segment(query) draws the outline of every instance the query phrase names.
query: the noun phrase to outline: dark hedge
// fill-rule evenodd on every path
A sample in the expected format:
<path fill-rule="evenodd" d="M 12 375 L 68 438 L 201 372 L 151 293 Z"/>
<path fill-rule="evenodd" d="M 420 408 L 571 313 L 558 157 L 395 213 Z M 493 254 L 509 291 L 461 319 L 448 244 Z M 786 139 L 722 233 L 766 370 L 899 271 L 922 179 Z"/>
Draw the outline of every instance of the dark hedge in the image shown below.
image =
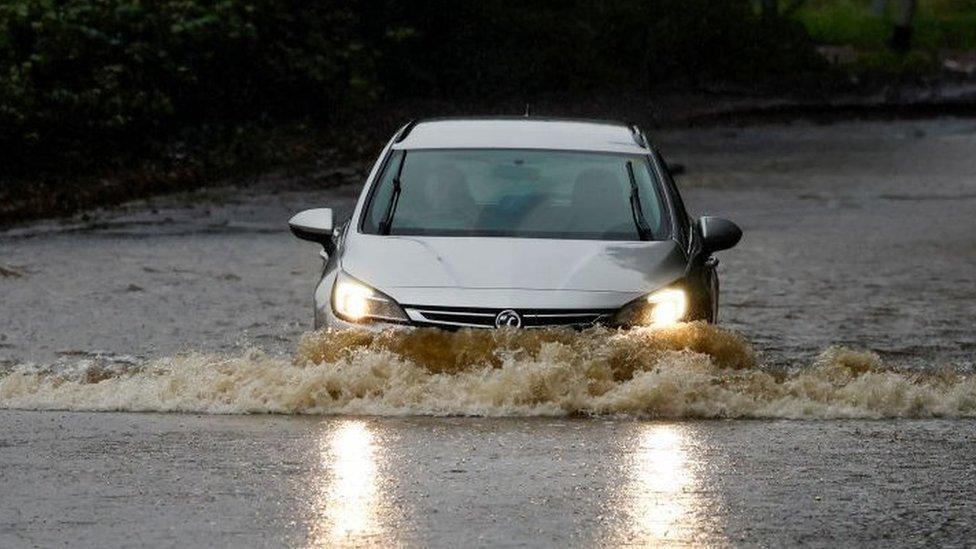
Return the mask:
<path fill-rule="evenodd" d="M 643 91 L 662 86 L 700 86 L 719 81 L 751 85 L 793 78 L 798 69 L 815 65 L 804 31 L 785 21 L 760 20 L 748 0 L 738 0 L 482 1 L 439 0 L 400 2 L 390 0 L 316 1 L 260 0 L 207 2 L 194 0 L 4 0 L 0 8 L 0 146 L 4 179 L 45 172 L 98 169 L 157 154 L 162 145 L 203 135 L 217 135 L 301 120 L 332 125 L 381 102 L 429 98 L 485 101 L 601 90 Z"/>

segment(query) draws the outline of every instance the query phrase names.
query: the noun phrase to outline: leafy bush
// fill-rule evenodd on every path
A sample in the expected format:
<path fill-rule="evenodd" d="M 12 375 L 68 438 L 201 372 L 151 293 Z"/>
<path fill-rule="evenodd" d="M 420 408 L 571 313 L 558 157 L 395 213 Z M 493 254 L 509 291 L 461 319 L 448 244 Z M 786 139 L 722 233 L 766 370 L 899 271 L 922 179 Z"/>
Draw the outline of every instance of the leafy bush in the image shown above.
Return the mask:
<path fill-rule="evenodd" d="M 887 50 L 892 28 L 891 12 L 894 2 L 887 3 L 888 10 L 879 14 L 874 11 L 870 0 L 807 0 L 794 15 L 817 41 L 822 43 L 851 45 L 868 50 Z M 919 4 L 914 22 L 915 32 L 913 38 L 916 47 L 930 51 L 945 49 L 972 50 L 976 45 L 976 0 L 928 0 Z"/>
<path fill-rule="evenodd" d="M 0 7 L 0 147 L 10 155 L 9 168 L 24 167 L 44 168 L 35 161 L 55 157 L 75 167 L 140 153 L 150 144 L 167 139 L 185 127 L 231 124 L 268 117 L 312 113 L 326 114 L 342 110 L 353 91 L 371 91 L 359 71 L 362 45 L 354 39 L 354 15 L 339 2 L 286 2 L 269 0 L 206 2 L 191 0 L 142 1 L 138 0 L 9 0 Z"/>
<path fill-rule="evenodd" d="M 332 121 L 380 98 L 385 100 L 513 97 L 528 100 L 532 94 L 569 95 L 586 89 L 645 90 L 665 84 L 704 84 L 716 79 L 753 83 L 762 79 L 788 77 L 811 62 L 810 49 L 802 29 L 786 21 L 761 22 L 746 0 L 669 0 L 553 1 L 362 0 L 5 0 L 0 7 L 0 149 L 5 152 L 0 179 L 52 171 L 63 173 L 98 170 L 158 154 L 162 144 L 199 140 L 200 136 L 250 135 L 249 129 L 298 120 Z"/>

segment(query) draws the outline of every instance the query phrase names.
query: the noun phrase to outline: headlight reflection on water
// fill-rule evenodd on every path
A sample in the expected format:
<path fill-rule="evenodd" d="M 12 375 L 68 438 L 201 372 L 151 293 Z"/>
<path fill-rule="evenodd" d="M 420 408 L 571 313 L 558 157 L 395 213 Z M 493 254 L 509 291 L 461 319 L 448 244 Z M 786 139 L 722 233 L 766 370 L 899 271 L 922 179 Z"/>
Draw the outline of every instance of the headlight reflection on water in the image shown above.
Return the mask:
<path fill-rule="evenodd" d="M 687 435 L 680 426 L 662 425 L 648 425 L 637 437 L 631 461 L 628 466 L 629 482 L 624 491 L 630 524 L 625 530 L 623 543 L 649 545 L 689 542 L 693 541 L 695 532 L 700 530 L 703 525 L 697 523 L 703 512 L 696 490 L 697 480 L 690 462 Z"/>
<path fill-rule="evenodd" d="M 316 504 L 319 511 L 318 519 L 312 529 L 311 546 L 360 545 L 364 539 L 382 538 L 383 528 L 380 518 L 383 512 L 383 503 L 378 485 L 377 457 L 373 441 L 374 435 L 366 423 L 357 419 L 343 422 L 323 440 L 321 455 L 326 482 Z"/>

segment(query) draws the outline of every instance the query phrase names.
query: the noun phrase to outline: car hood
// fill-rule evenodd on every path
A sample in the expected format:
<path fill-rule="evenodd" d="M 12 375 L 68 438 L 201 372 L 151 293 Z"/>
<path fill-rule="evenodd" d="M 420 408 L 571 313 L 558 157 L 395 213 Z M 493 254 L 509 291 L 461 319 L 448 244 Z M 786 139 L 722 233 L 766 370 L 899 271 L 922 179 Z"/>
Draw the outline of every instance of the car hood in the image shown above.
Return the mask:
<path fill-rule="evenodd" d="M 683 252 L 673 241 L 640 242 L 498 238 L 384 236 L 356 234 L 354 238 L 347 239 L 341 251 L 341 267 L 349 274 L 379 289 L 421 288 L 504 289 L 634 292 L 649 291 L 674 281 L 684 273 L 686 262 Z"/>

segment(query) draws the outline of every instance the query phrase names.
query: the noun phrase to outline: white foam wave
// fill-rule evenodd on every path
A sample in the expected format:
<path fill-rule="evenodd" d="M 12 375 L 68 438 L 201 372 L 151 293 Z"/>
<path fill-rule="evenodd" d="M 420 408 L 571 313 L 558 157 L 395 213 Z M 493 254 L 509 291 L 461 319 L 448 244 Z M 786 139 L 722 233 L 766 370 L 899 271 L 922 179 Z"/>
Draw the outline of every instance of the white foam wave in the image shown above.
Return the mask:
<path fill-rule="evenodd" d="M 16 409 L 111 410 L 216 413 L 529 416 L 612 415 L 664 418 L 825 418 L 976 417 L 976 380 L 972 375 L 948 371 L 924 374 L 886 369 L 875 354 L 836 347 L 827 348 L 812 364 L 788 371 L 758 366 L 752 348 L 740 337 L 707 325 L 693 324 L 668 330 L 620 332 L 596 329 L 580 333 L 567 331 L 465 331 L 452 333 L 430 330 L 376 334 L 357 332 L 307 334 L 293 360 L 251 350 L 235 356 L 195 353 L 136 364 L 87 359 L 56 368 L 16 367 L 0 377 L 0 408 Z"/>

